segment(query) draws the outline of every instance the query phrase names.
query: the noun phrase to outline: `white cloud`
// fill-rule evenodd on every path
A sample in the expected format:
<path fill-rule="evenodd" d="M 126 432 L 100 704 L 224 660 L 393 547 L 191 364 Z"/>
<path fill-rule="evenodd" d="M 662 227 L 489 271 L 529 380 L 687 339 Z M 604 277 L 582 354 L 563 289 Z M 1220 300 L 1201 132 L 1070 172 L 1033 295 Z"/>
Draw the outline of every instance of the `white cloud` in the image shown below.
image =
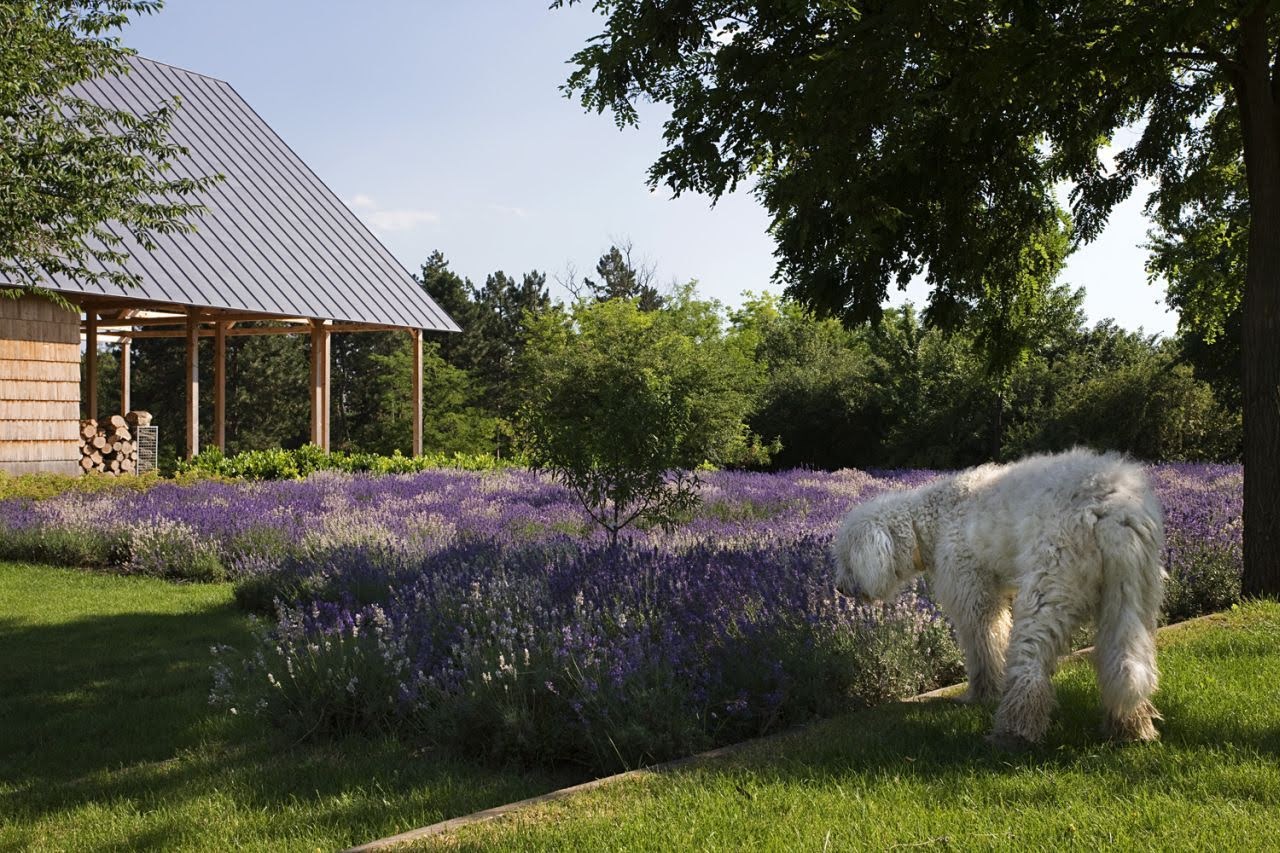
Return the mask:
<path fill-rule="evenodd" d="M 520 207 L 493 204 L 489 207 L 495 211 L 502 214 L 516 217 L 521 219 L 528 218 L 529 214 L 528 210 Z"/>
<path fill-rule="evenodd" d="M 382 209 L 372 197 L 362 194 L 357 194 L 348 203 L 349 207 L 368 225 L 375 231 L 390 232 L 413 230 L 421 225 L 439 223 L 440 215 L 433 211 L 418 209 Z"/>
<path fill-rule="evenodd" d="M 423 224 L 434 224 L 440 221 L 439 215 L 431 211 L 407 209 L 409 210 L 384 210 L 368 212 L 364 217 L 373 229 L 384 231 L 404 231 L 411 230 Z"/>

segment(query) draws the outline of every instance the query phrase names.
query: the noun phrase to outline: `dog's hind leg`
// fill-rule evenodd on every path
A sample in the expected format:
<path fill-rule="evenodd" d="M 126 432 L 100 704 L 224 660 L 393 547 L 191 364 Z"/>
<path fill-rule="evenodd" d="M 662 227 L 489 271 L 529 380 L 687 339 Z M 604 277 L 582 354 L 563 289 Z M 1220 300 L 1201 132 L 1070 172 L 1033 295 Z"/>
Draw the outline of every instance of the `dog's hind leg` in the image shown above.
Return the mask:
<path fill-rule="evenodd" d="M 1061 601 L 1047 600 L 1042 584 L 1032 583 L 1021 590 L 1014 600 L 1012 629 L 1007 653 L 1004 695 L 997 710 L 991 740 L 998 745 L 1012 747 L 1040 741 L 1048 728 L 1056 702 L 1052 679 L 1060 655 L 1067 650 L 1071 633 L 1081 620 Z"/>

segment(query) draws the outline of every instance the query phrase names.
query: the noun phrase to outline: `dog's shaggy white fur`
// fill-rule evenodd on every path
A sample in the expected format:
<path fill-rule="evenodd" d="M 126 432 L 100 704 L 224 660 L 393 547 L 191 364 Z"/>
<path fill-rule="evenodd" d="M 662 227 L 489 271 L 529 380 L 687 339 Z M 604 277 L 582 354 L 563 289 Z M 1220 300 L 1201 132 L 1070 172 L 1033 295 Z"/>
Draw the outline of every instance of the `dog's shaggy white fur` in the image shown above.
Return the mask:
<path fill-rule="evenodd" d="M 1031 457 L 1008 465 L 983 465 L 910 491 L 882 495 L 850 510 L 833 544 L 838 590 L 861 598 L 888 599 L 917 574 L 926 574 L 932 595 L 953 623 L 966 660 L 970 701 L 1000 700 L 991 739 L 1004 747 L 1041 740 L 1055 704 L 1051 676 L 1075 629 L 1091 619 L 1096 626 L 1095 662 L 1109 735 L 1124 740 L 1157 740 L 1154 722 L 1159 716 L 1149 700 L 1158 683 L 1154 636 L 1163 590 L 1163 525 L 1161 509 L 1141 468 L 1119 456 L 1076 449 L 1067 453 Z"/>

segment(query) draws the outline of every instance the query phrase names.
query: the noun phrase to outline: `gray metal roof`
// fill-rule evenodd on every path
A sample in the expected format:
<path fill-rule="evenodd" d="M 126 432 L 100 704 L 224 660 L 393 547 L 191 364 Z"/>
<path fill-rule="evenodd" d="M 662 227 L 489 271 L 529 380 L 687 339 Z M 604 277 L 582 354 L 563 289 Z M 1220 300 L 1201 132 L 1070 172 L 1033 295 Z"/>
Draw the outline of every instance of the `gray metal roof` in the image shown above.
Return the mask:
<path fill-rule="evenodd" d="M 130 74 L 80 83 L 76 93 L 96 103 L 141 115 L 178 96 L 183 104 L 174 112 L 169 138 L 191 152 L 173 165 L 175 177 L 197 177 L 220 173 L 226 177 L 198 198 L 209 211 L 194 218 L 195 232 L 156 235 L 153 253 L 141 248 L 124 229 L 114 228 L 130 258 L 126 268 L 142 277 L 141 287 L 84 284 L 64 279 L 45 284 L 51 289 L 217 308 L 441 331 L 459 331 L 457 326 L 352 212 L 226 82 L 136 56 L 129 58 Z"/>

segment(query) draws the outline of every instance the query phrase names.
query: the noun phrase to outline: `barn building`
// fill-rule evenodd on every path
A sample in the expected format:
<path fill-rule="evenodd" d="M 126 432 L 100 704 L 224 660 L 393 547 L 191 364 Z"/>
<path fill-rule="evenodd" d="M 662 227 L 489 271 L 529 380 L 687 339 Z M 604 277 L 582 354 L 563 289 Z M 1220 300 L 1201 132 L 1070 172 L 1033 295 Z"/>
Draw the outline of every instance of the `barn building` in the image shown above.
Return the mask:
<path fill-rule="evenodd" d="M 186 340 L 186 453 L 192 456 L 200 450 L 198 339 L 213 339 L 214 406 L 212 443 L 225 448 L 225 346 L 229 336 L 286 334 L 310 336 L 311 442 L 328 449 L 330 335 L 402 329 L 416 340 L 413 452 L 422 451 L 422 333 L 455 331 L 459 329 L 370 231 L 226 82 L 138 57 L 131 57 L 129 74 L 82 83 L 83 96 L 104 105 L 141 114 L 179 97 L 182 104 L 173 117 L 170 138 L 190 151 L 174 168 L 175 177 L 225 176 L 198 199 L 208 210 L 194 219 L 195 232 L 155 235 L 155 251 L 143 250 L 123 228 L 116 231 L 141 286 L 86 285 L 65 278 L 39 282 L 79 309 L 79 315 L 40 297 L 0 298 L 0 472 L 21 473 L 36 471 L 80 472 L 80 402 L 94 418 L 111 414 L 98 411 L 97 352 L 102 341 L 120 342 L 121 409 L 130 409 L 130 342 L 138 339 L 175 336 Z"/>

